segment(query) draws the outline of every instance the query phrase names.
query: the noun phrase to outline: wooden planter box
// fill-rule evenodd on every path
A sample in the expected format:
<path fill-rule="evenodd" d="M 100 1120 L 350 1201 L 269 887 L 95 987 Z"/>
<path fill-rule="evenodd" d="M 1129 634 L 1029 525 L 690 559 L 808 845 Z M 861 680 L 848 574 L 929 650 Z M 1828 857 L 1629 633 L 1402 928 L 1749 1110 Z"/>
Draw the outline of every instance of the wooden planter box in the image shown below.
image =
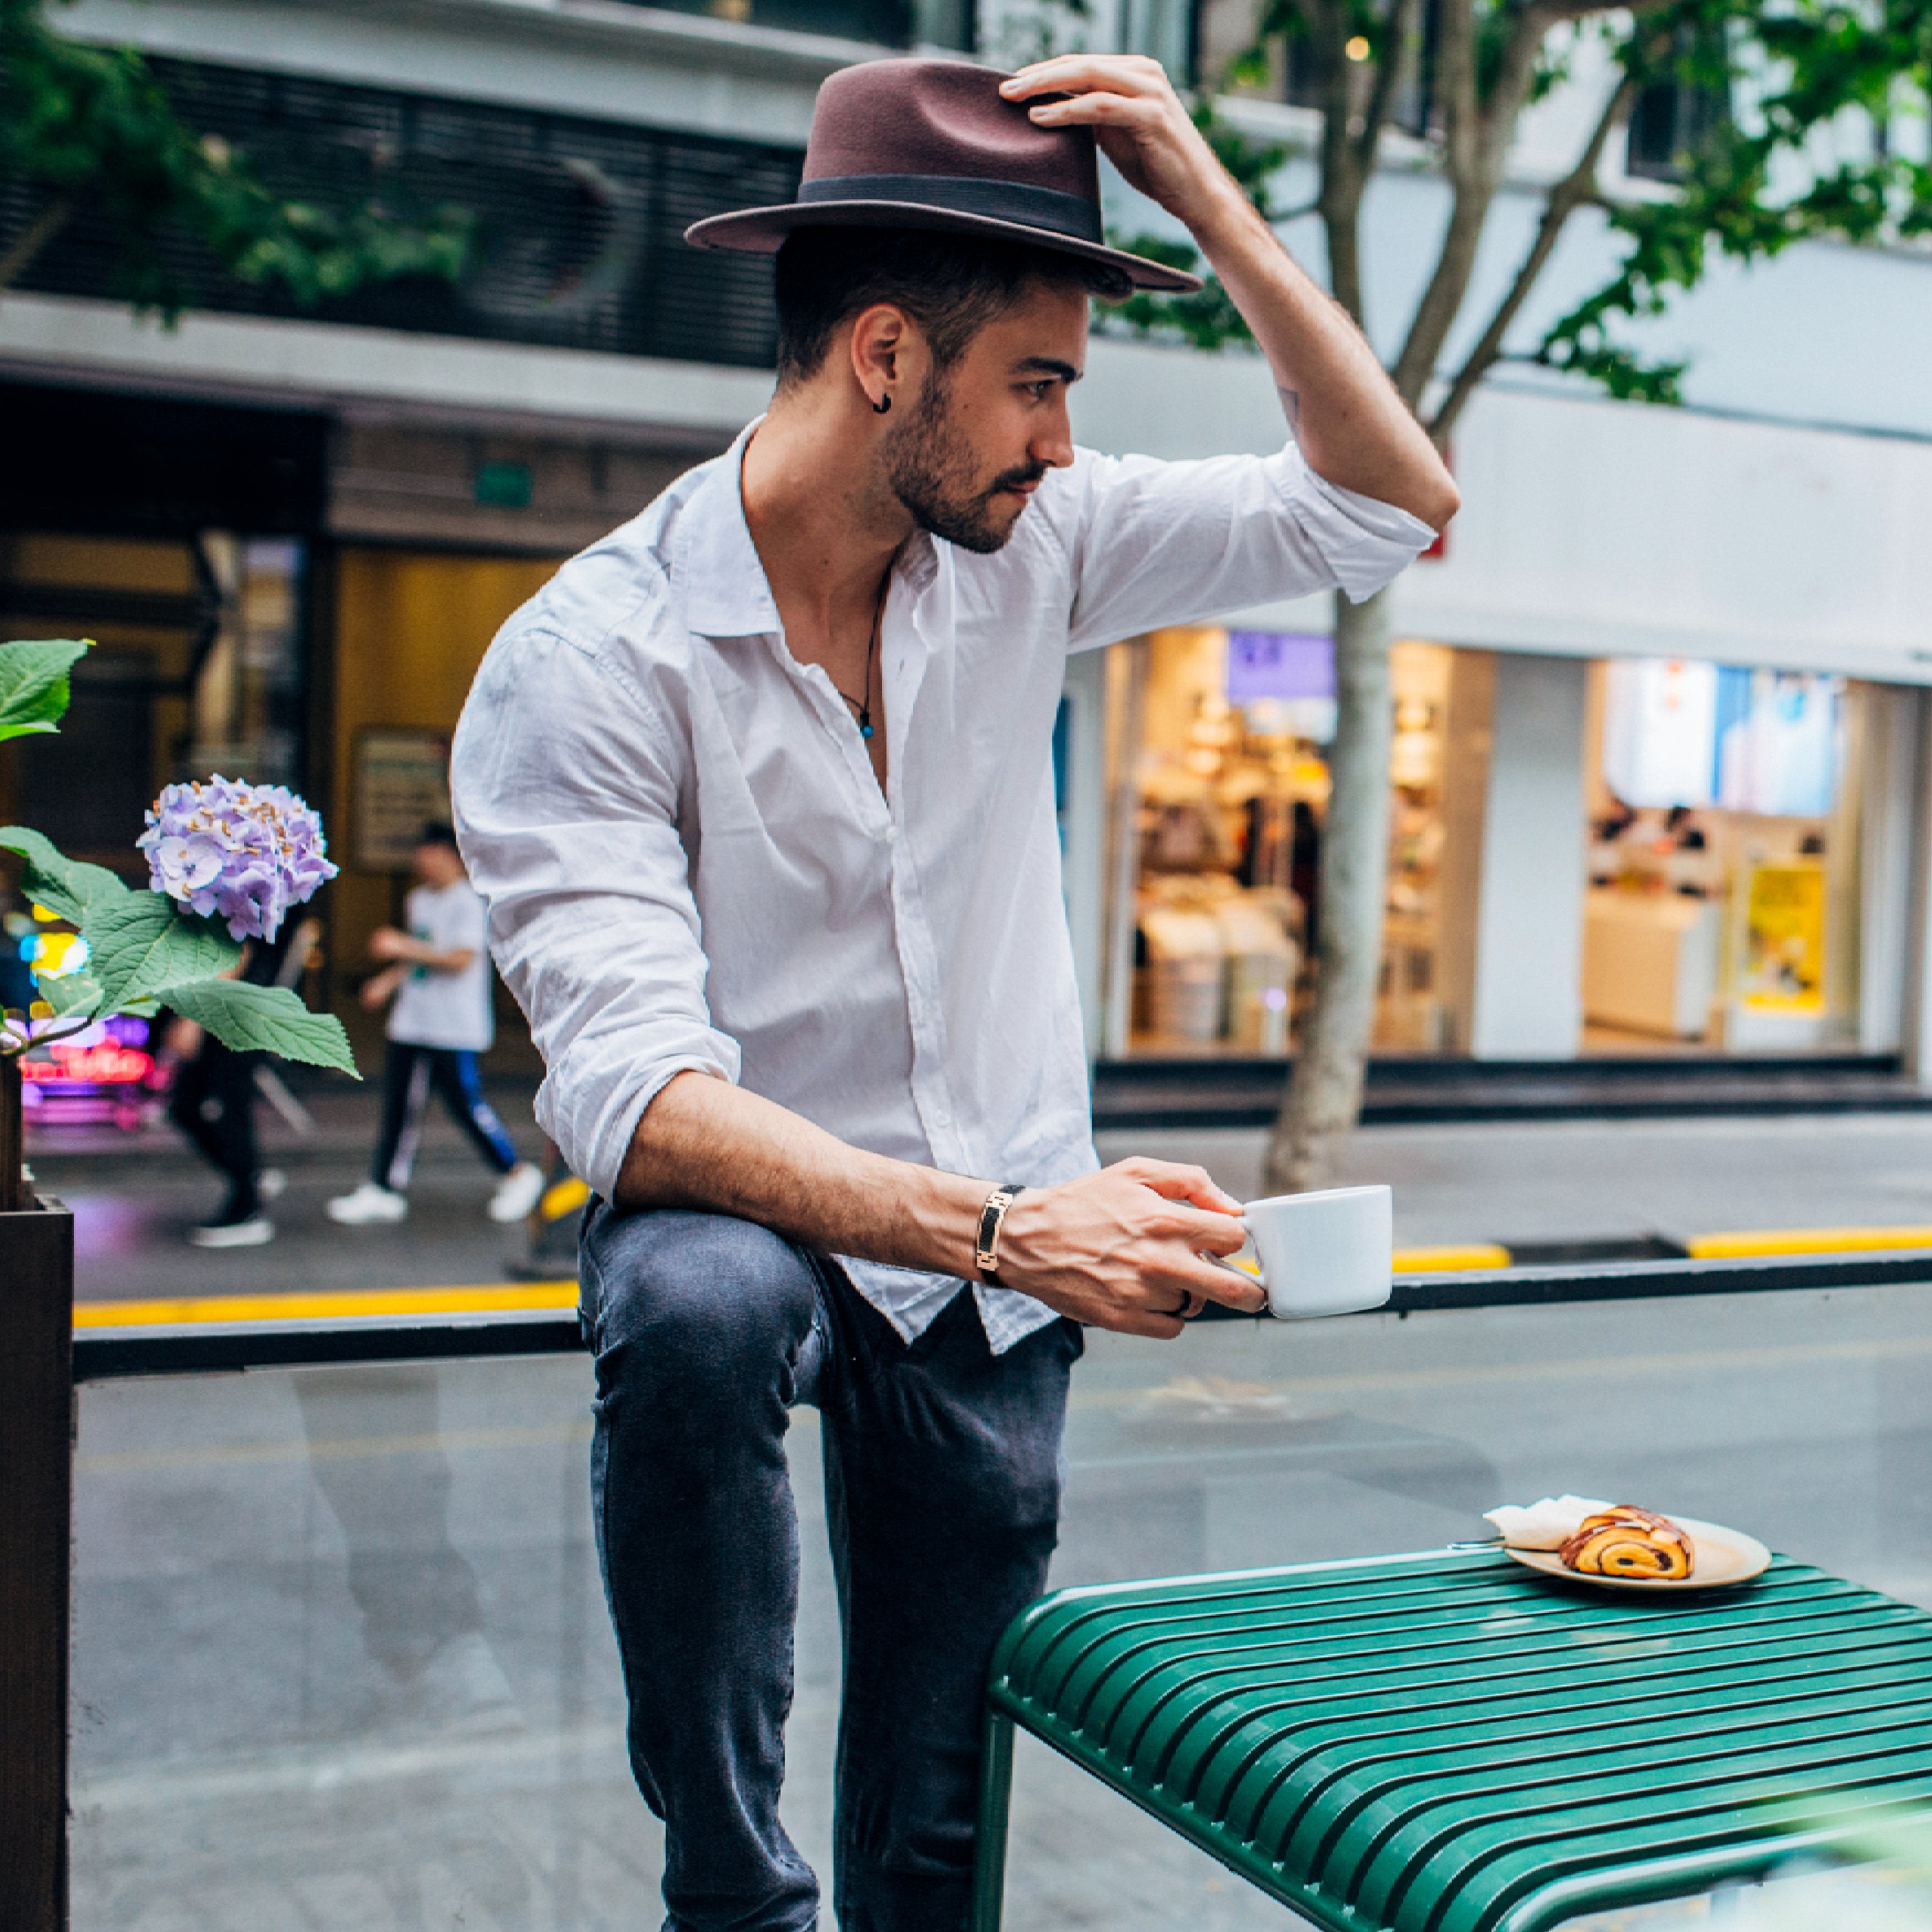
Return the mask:
<path fill-rule="evenodd" d="M 44 1199 L 22 1211 L 0 1213 L 0 1925 L 10 1932 L 64 1932 L 68 1923 L 68 1683 L 71 1586 L 72 1462 L 75 1412 L 72 1372 L 74 1217 L 58 1201 Z"/>

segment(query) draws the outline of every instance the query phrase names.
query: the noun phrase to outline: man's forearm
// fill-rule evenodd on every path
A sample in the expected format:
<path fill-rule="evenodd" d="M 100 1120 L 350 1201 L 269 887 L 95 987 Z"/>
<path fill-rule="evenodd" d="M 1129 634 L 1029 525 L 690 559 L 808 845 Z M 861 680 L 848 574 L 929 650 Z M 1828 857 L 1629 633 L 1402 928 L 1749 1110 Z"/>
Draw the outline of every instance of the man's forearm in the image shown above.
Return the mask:
<path fill-rule="evenodd" d="M 626 1211 L 683 1208 L 731 1216 L 767 1227 L 805 1247 L 972 1280 L 978 1222 L 990 1184 L 858 1150 L 782 1107 L 705 1073 L 677 1075 L 644 1110 L 614 1191 L 616 1207 Z M 1237 1206 L 1201 1169 L 1132 1160 L 1069 1183 L 1028 1189 L 1008 1214 L 999 1244 L 1000 1280 L 1080 1322 L 1168 1339 L 1181 1332 L 1182 1316 L 1209 1299 L 1252 1313 L 1265 1305 L 1264 1291 L 1250 1277 L 1205 1258 L 1234 1253 L 1244 1238 Z"/>
<path fill-rule="evenodd" d="M 1196 239 L 1268 357 L 1292 425 L 1310 465 L 1329 482 L 1406 509 L 1439 530 L 1456 512 L 1460 499 L 1444 463 L 1391 384 L 1366 340 L 1345 311 L 1296 264 L 1232 180 L 1228 191 L 1193 223 Z"/>
<path fill-rule="evenodd" d="M 716 1077 L 690 1071 L 677 1076 L 654 1098 L 638 1125 L 615 1190 L 615 1204 L 626 1211 L 676 1208 L 728 1214 L 763 1225 L 809 1248 L 961 1277 L 972 1276 L 978 1214 L 991 1184 L 856 1150 L 788 1110 Z"/>

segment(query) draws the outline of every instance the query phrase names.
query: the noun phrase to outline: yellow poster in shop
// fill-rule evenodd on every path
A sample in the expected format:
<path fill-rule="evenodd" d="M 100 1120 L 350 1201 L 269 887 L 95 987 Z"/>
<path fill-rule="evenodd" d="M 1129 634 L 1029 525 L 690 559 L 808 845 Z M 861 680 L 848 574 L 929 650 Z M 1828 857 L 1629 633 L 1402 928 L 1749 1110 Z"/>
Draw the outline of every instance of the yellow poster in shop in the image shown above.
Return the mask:
<path fill-rule="evenodd" d="M 1822 863 L 1798 860 L 1753 865 L 1747 873 L 1745 935 L 1738 991 L 1745 1006 L 1790 1013 L 1822 1012 L 1824 998 L 1825 875 Z"/>

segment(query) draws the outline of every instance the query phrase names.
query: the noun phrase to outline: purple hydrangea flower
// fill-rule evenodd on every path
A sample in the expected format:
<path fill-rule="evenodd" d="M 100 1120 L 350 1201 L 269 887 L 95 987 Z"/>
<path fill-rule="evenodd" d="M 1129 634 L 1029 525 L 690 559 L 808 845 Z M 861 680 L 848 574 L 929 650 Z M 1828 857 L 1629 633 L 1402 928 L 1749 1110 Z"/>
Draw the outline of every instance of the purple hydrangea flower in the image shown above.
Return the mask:
<path fill-rule="evenodd" d="M 217 776 L 208 780 L 167 786 L 146 814 L 146 830 L 136 843 L 148 856 L 152 888 L 199 915 L 220 916 L 235 939 L 273 939 L 289 909 L 306 901 L 339 869 L 327 860 L 320 818 L 303 800 L 284 788 L 231 782 Z"/>

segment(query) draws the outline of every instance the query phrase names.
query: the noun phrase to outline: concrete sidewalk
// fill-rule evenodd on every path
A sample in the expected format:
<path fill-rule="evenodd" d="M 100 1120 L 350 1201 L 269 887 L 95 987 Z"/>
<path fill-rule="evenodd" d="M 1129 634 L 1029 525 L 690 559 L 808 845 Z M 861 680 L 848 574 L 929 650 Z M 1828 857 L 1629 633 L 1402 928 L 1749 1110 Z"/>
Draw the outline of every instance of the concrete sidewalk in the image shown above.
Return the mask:
<path fill-rule="evenodd" d="M 1394 1189 L 1396 1244 L 1577 1241 L 1660 1235 L 1673 1240 L 1724 1230 L 1932 1224 L 1932 1115 L 1827 1114 L 1766 1118 L 1444 1124 L 1366 1128 L 1358 1132 L 1337 1178 L 1339 1184 L 1387 1180 Z M 1258 1192 L 1264 1135 L 1258 1130 L 1205 1130 L 1160 1135 L 1106 1134 L 1099 1141 L 1103 1160 L 1138 1151 L 1200 1163 L 1240 1198 Z"/>
<path fill-rule="evenodd" d="M 1393 1184 L 1398 1244 L 1582 1241 L 1755 1228 L 1932 1224 L 1932 1116 L 1892 1114 L 1384 1126 L 1362 1130 L 1351 1146 L 1341 1179 Z M 501 1282 L 529 1254 L 526 1233 L 484 1219 L 491 1178 L 448 1121 L 433 1114 L 424 1138 L 408 1222 L 394 1228 L 340 1228 L 326 1220 L 323 1203 L 362 1178 L 375 1132 L 376 1096 L 367 1090 L 312 1096 L 316 1132 L 298 1139 L 266 1107 L 261 1109 L 264 1157 L 287 1172 L 289 1188 L 273 1210 L 280 1237 L 268 1247 L 209 1253 L 187 1246 L 185 1228 L 217 1204 L 219 1185 L 164 1124 L 125 1136 L 110 1128 L 39 1136 L 32 1155 L 42 1186 L 66 1198 L 78 1215 L 80 1294 L 94 1299 Z M 1259 1130 L 1108 1132 L 1098 1142 L 1105 1160 L 1138 1153 L 1201 1163 L 1241 1198 L 1258 1192 L 1264 1136 Z M 526 1152 L 541 1152 L 527 1087 L 502 1087 L 491 1096 Z"/>

